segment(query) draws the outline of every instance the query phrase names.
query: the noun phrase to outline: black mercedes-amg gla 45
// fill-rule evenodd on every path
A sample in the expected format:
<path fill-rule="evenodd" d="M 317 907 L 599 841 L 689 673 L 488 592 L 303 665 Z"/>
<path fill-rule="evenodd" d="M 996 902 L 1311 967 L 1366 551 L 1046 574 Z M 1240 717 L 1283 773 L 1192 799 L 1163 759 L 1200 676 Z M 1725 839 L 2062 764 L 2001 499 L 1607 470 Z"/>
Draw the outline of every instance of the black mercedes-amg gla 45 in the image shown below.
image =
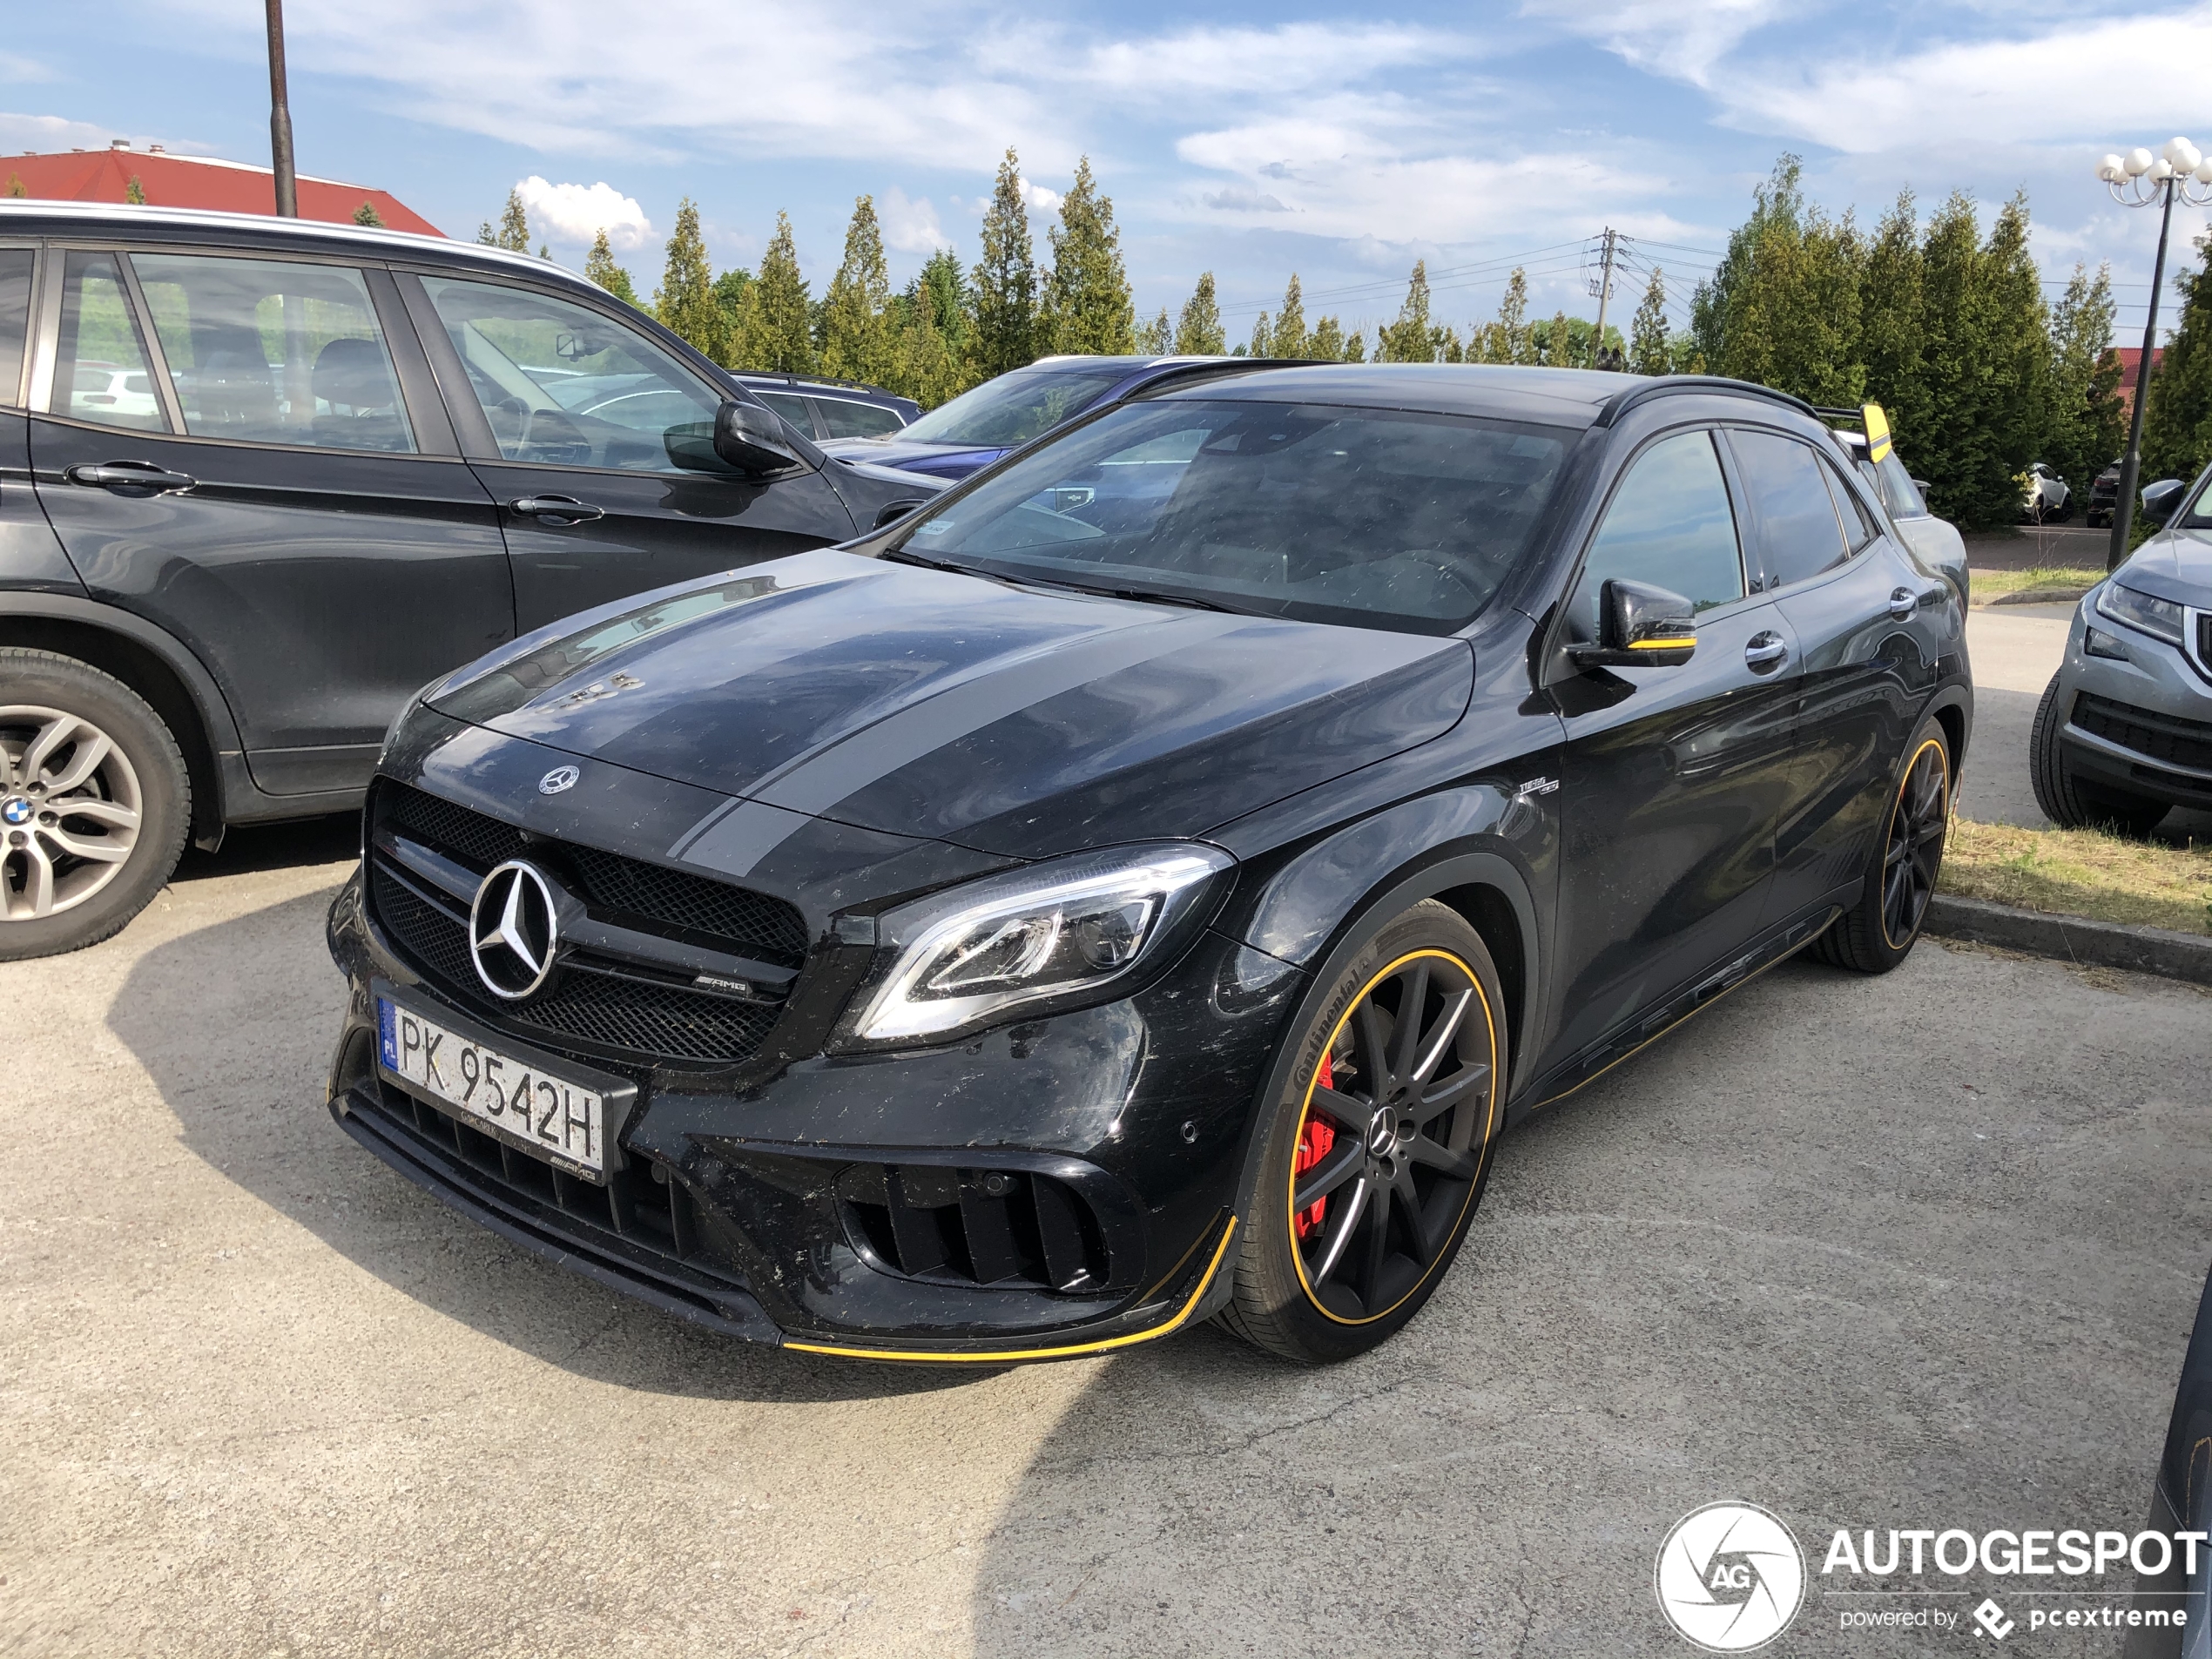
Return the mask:
<path fill-rule="evenodd" d="M 1934 883 L 1973 708 L 1959 595 L 1908 551 L 1833 437 L 1794 399 L 1728 381 L 1497 368 L 1275 368 L 1119 401 L 1049 435 L 874 536 L 605 605 L 526 637 L 425 690 L 391 732 L 368 804 L 363 870 L 334 906 L 329 942 L 352 987 L 329 1101 L 345 1130 L 406 1176 L 523 1247 L 725 1333 L 826 1354 L 988 1363 L 1111 1351 L 1211 1317 L 1277 1354 L 1325 1362 L 1371 1348 L 1416 1314 L 1458 1251 L 1506 1130 L 1801 947 L 1847 970 L 1885 972 L 1912 950 Z"/>

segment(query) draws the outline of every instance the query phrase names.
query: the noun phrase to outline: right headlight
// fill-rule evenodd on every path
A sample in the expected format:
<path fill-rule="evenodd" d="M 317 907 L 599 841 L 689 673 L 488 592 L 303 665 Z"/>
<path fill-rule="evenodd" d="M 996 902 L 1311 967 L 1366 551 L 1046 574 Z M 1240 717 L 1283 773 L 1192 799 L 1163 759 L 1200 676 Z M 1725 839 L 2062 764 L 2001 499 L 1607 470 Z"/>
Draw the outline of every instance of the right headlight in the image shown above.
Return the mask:
<path fill-rule="evenodd" d="M 1235 860 L 1217 848 L 1192 842 L 1127 846 L 1062 858 L 967 883 L 888 911 L 876 920 L 884 964 L 860 994 L 859 1011 L 846 1025 L 849 1041 L 867 1045 L 944 1041 L 1025 1008 L 1041 1013 L 1117 996 L 1204 921 L 1201 905 Z"/>
<path fill-rule="evenodd" d="M 2125 586 L 2114 579 L 2107 581 L 2098 593 L 2095 610 L 2106 617 L 2179 647 L 2183 640 L 2183 614 L 2182 606 Z"/>

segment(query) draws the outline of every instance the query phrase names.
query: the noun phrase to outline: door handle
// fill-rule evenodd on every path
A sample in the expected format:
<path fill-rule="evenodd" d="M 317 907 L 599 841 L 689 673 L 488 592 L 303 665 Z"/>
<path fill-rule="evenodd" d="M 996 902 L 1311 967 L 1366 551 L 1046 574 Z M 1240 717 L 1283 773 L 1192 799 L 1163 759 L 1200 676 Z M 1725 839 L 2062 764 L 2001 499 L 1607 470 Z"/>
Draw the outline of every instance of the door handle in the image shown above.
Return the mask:
<path fill-rule="evenodd" d="M 596 520 L 604 516 L 604 510 L 597 506 L 563 496 L 538 496 L 519 498 L 509 503 L 509 511 L 519 516 L 571 523 Z"/>
<path fill-rule="evenodd" d="M 1746 644 L 1744 654 L 1745 664 L 1755 671 L 1762 672 L 1780 665 L 1788 657 L 1788 644 L 1778 635 L 1770 630 L 1756 635 Z"/>
<path fill-rule="evenodd" d="M 156 494 L 187 490 L 196 488 L 196 478 L 143 462 L 126 460 L 105 463 L 72 465 L 64 470 L 64 476 L 71 483 L 91 487 L 144 489 Z"/>
<path fill-rule="evenodd" d="M 1916 612 L 1922 602 L 1922 597 L 1904 587 L 1898 587 L 1892 591 L 1888 602 L 1889 614 L 1899 622 L 1910 620 Z"/>

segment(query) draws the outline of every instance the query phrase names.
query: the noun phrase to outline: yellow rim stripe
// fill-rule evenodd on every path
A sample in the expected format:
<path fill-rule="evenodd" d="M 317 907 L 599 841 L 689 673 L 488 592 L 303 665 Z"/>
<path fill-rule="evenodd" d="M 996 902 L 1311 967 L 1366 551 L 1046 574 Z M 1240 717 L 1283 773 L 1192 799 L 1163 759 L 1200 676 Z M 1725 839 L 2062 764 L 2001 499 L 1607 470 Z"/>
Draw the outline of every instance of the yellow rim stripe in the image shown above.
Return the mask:
<path fill-rule="evenodd" d="M 1383 968 L 1354 996 L 1322 1048 L 1325 1055 L 1333 1051 L 1334 1043 L 1362 1001 L 1375 987 L 1407 963 L 1428 956 L 1448 961 L 1466 974 L 1488 1021 L 1492 1079 L 1489 1115 L 1486 1122 L 1483 1146 L 1467 1197 L 1470 1205 L 1480 1182 L 1489 1150 L 1494 1143 L 1503 1080 L 1500 1076 L 1496 1018 L 1478 975 L 1467 963 L 1443 950 L 1430 948 L 1410 952 Z M 1320 1301 L 1306 1277 L 1293 1225 L 1291 1244 L 1294 1268 L 1311 1305 L 1324 1317 L 1339 1325 L 1359 1325 L 1385 1318 L 1419 1290 L 1434 1271 L 1433 1264 L 1392 1307 L 1356 1320 L 1345 1319 L 1330 1312 Z M 1318 1060 L 1309 1082 L 1297 1131 L 1301 1135 L 1318 1083 L 1319 1065 Z M 1296 1158 L 1293 1155 L 1289 1191 L 1295 1223 Z"/>
<path fill-rule="evenodd" d="M 937 1352 L 905 1350 L 878 1350 L 802 1342 L 786 1342 L 786 1349 L 848 1358 L 915 1362 L 954 1363 L 1001 1363 L 1016 1360 L 1073 1356 L 1116 1349 L 1170 1334 L 1187 1321 L 1210 1287 L 1238 1224 L 1232 1214 L 1199 1285 L 1178 1312 L 1169 1320 L 1150 1329 L 1095 1341 L 1039 1349 L 962 1353 Z"/>
<path fill-rule="evenodd" d="M 1904 772 L 1892 810 L 1892 819 L 1902 806 L 1903 797 L 1921 757 L 1931 748 L 1936 749 L 1942 777 L 1943 799 L 1946 818 L 1950 807 L 1949 792 L 1948 752 L 1941 739 L 1931 737 L 1915 750 Z M 1891 937 L 1887 925 L 1885 901 L 1882 907 L 1880 922 L 1885 941 L 1894 951 L 1904 947 Z"/>

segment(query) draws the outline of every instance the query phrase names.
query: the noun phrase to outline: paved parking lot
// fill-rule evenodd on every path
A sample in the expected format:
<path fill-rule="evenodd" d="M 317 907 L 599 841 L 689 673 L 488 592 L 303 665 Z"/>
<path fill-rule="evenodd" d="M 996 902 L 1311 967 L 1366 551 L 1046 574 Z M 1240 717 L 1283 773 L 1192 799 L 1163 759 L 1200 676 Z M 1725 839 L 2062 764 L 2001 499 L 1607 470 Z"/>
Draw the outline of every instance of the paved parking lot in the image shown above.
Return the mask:
<path fill-rule="evenodd" d="M 1837 1526 L 2136 1525 L 2212 1237 L 2212 1002 L 2197 991 L 1932 947 L 1879 981 L 1791 964 L 1753 984 L 1512 1139 L 1460 1264 L 1421 1321 L 1376 1356 L 1325 1372 L 1288 1371 L 1209 1329 L 1107 1359 L 970 1377 L 870 1367 L 734 1347 L 620 1302 L 454 1219 L 342 1137 L 319 1103 L 340 987 L 320 938 L 348 838 L 342 826 L 266 833 L 202 860 L 118 941 L 70 958 L 0 968 L 10 1062 L 0 1082 L 0 1649 L 20 1654 L 1684 1654 L 1651 1602 L 1652 1552 L 1674 1518 L 1721 1496 L 1762 1501 L 1815 1541 Z M 1878 1637 L 1841 1637 L 1816 1594 L 1787 1651 L 1894 1652 Z"/>

